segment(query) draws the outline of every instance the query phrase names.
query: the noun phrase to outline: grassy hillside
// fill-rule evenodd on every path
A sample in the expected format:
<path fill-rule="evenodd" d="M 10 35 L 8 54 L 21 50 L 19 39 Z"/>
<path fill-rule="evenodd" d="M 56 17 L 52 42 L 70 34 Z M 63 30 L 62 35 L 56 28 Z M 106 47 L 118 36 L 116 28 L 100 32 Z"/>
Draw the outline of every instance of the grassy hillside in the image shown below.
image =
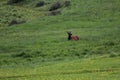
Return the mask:
<path fill-rule="evenodd" d="M 62 13 L 61 15 L 53 16 L 45 16 L 30 20 L 30 21 L 24 24 L 12 26 L 10 27 L 0 27 L 0 34 L 1 38 L 0 45 L 0 54 L 2 58 L 0 60 L 1 64 L 3 64 L 7 62 L 11 64 L 11 62 L 16 62 L 24 60 L 32 61 L 36 60 L 41 61 L 55 60 L 59 60 L 67 58 L 80 58 L 89 57 L 93 55 L 100 56 L 105 55 L 112 56 L 116 56 L 120 55 L 119 51 L 120 43 L 120 36 L 117 34 L 120 34 L 119 24 L 120 20 L 120 15 L 119 17 L 120 12 L 119 5 L 119 0 L 113 1 L 115 0 L 104 0 L 100 1 L 94 0 L 90 1 L 86 0 L 85 1 L 75 0 L 76 1 L 71 1 L 71 6 L 64 8 L 62 8 Z M 29 6 L 33 4 L 28 2 L 26 6 L 24 4 L 17 6 L 19 5 L 4 5 L 0 8 L 8 7 L 12 7 L 18 9 L 22 7 L 22 11 L 24 9 L 26 10 L 21 12 L 18 12 L 23 15 L 27 13 L 28 10 L 37 11 L 27 15 L 28 16 L 37 14 L 38 10 L 35 9 L 30 7 L 26 7 L 28 4 Z M 67 35 L 66 31 L 72 31 L 74 35 L 78 35 L 81 39 L 78 41 L 67 41 Z M 51 5 L 54 2 L 56 2 L 51 0 Z M 10 57 L 7 59 L 6 61 L 6 57 Z M 29 17 L 30 18 L 33 16 Z"/>
<path fill-rule="evenodd" d="M 34 76 L 38 79 L 46 80 L 44 79 L 53 80 L 59 80 L 80 79 L 80 76 L 83 76 L 83 80 L 113 80 L 117 80 L 120 73 L 119 69 L 120 65 L 119 63 L 120 49 L 120 0 L 101 0 L 100 1 L 96 0 L 71 0 L 71 5 L 67 7 L 60 8 L 61 14 L 54 16 L 46 16 L 45 14 L 50 12 L 48 10 L 50 7 L 57 0 L 43 0 L 47 2 L 44 6 L 35 8 L 35 4 L 39 1 L 37 0 L 26 0 L 20 3 L 12 5 L 6 5 L 6 1 L 0 0 L 0 80 L 8 79 L 13 80 L 13 78 L 23 80 L 33 80 Z M 76 35 L 80 37 L 79 41 L 67 41 L 67 35 L 66 31 L 72 31 L 73 35 Z M 12 26 L 8 26 L 9 22 L 14 19 L 20 21 L 25 20 L 27 23 Z M 91 58 L 95 58 L 95 63 L 90 63 L 92 62 Z M 37 72 L 41 70 L 47 70 L 42 72 Z M 54 73 L 50 74 L 52 70 Z M 24 69 L 26 69 L 24 75 Z M 17 73 L 18 74 L 14 74 L 14 72 Z M 3 74 L 8 74 L 6 76 Z M 76 60 L 74 63 L 74 59 Z M 63 0 L 60 2 L 65 1 Z M 60 69 L 63 68 L 63 70 Z M 19 69 L 14 69 L 17 68 Z M 55 73 L 54 71 L 55 68 Z"/>

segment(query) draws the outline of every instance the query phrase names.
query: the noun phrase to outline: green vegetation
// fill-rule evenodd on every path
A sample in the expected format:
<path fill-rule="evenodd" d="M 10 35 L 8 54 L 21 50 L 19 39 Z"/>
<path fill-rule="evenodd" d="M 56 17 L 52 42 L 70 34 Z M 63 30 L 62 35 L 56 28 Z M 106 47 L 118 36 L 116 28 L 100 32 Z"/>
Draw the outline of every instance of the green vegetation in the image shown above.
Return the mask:
<path fill-rule="evenodd" d="M 115 57 L 117 58 L 93 58 L 78 60 L 67 61 L 67 60 L 63 62 L 46 63 L 41 65 L 37 64 L 30 64 L 22 66 L 16 67 L 15 66 L 10 68 L 4 68 L 0 69 L 0 80 L 82 80 L 80 79 L 85 80 L 118 80 L 120 78 L 119 73 L 120 75 L 120 70 L 119 65 L 120 67 L 119 60 L 120 57 Z"/>
<path fill-rule="evenodd" d="M 119 61 L 120 61 L 120 24 L 120 0 L 99 0 L 101 1 L 95 0 L 71 0 L 70 6 L 60 8 L 61 14 L 54 16 L 46 16 L 50 7 L 57 0 L 43 0 L 47 3 L 44 6 L 35 8 L 36 3 L 40 0 L 26 0 L 22 2 L 12 5 L 6 5 L 7 0 L 0 0 L 0 80 L 28 80 L 81 80 L 79 79 L 86 80 L 115 80 L 119 79 L 120 71 L 119 67 L 120 67 Z M 67 35 L 66 31 L 72 31 L 73 35 L 76 35 L 80 37 L 79 41 L 67 41 Z M 11 20 L 26 21 L 26 23 L 12 26 L 8 26 Z M 61 4 L 62 2 L 65 0 L 61 0 Z"/>

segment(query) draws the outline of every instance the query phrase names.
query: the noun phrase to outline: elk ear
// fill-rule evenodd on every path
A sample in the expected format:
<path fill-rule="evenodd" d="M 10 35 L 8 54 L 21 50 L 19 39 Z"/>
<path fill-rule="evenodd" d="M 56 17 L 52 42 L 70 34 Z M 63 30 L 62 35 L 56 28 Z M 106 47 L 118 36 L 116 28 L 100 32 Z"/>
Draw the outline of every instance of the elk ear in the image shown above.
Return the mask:
<path fill-rule="evenodd" d="M 71 31 L 68 31 L 66 32 L 70 35 L 72 35 Z"/>

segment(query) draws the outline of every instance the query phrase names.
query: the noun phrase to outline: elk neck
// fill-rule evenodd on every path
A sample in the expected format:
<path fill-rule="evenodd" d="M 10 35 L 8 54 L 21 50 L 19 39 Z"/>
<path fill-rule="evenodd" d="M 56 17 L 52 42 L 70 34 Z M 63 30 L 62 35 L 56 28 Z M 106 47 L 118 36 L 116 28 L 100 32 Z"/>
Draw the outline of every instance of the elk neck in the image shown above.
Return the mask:
<path fill-rule="evenodd" d="M 68 38 L 68 40 L 71 40 L 71 35 L 69 33 Z"/>

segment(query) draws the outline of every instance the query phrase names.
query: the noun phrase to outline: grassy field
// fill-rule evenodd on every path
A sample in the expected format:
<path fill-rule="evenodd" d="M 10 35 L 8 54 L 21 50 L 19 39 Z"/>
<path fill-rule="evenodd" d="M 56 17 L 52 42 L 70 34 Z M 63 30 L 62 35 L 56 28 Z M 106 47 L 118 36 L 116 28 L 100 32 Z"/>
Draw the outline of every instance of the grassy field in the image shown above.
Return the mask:
<path fill-rule="evenodd" d="M 54 62 L 49 62 L 39 65 L 41 64 L 36 64 L 32 65 L 30 64 L 22 66 L 17 66 L 6 68 L 4 68 L 0 69 L 0 80 L 119 80 L 120 76 L 119 77 L 120 71 L 120 66 L 119 59 L 120 57 L 111 58 L 107 58 L 97 57 L 96 58 L 92 58 L 82 59 L 81 60 L 79 59 L 68 61 L 69 60 Z"/>
<path fill-rule="evenodd" d="M 63 7 L 59 10 L 63 13 L 55 16 L 45 16 L 45 12 L 46 14 L 51 4 L 57 1 L 55 0 L 48 0 L 50 1 L 45 0 L 47 4 L 43 7 L 35 8 L 35 4 L 39 1 L 37 0 L 33 1 L 31 0 L 27 0 L 21 3 L 13 5 L 6 5 L 7 0 L 0 0 L 0 80 L 119 80 L 120 70 L 120 40 L 120 0 L 99 0 L 101 1 L 95 0 L 71 0 L 71 5 L 67 7 Z M 76 35 L 80 37 L 80 41 L 67 41 L 67 31 L 72 31 L 73 35 Z M 12 26 L 8 26 L 8 24 L 12 19 L 21 20 L 26 20 L 26 23 Z M 11 9 L 11 11 L 8 10 Z"/>

